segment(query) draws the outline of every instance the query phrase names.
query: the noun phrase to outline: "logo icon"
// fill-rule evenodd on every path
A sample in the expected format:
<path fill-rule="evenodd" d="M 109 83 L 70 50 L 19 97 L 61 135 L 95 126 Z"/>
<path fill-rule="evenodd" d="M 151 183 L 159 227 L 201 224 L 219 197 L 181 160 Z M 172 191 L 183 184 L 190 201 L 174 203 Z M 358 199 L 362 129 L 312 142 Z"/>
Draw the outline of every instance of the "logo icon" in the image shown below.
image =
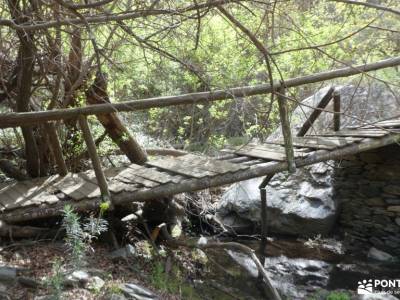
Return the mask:
<path fill-rule="evenodd" d="M 368 281 L 364 279 L 363 281 L 358 281 L 358 284 L 357 293 L 361 295 L 372 294 L 373 294 L 373 283 L 372 279 L 369 279 Z"/>

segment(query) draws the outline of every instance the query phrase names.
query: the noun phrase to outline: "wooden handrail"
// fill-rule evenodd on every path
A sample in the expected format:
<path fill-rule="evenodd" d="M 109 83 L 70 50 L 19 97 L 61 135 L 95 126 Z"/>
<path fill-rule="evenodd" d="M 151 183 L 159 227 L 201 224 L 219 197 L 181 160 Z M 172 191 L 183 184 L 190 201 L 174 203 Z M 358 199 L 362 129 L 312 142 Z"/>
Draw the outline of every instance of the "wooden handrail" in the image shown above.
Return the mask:
<path fill-rule="evenodd" d="M 172 96 L 159 97 L 121 102 L 117 103 L 106 103 L 78 108 L 58 109 L 47 111 L 16 113 L 6 113 L 0 114 L 0 128 L 16 127 L 33 125 L 50 121 L 63 120 L 76 118 L 80 115 L 93 115 L 123 111 L 135 111 L 144 110 L 152 108 L 201 103 L 256 95 L 269 93 L 279 88 L 280 83 L 274 83 L 273 85 L 267 84 L 239 87 L 223 90 L 218 90 L 210 92 L 204 92 Z M 323 81 L 341 77 L 346 77 L 362 73 L 395 66 L 400 65 L 400 57 L 395 57 L 369 64 L 347 67 L 330 71 L 322 72 L 316 74 L 285 80 L 285 87 L 289 88 Z"/>

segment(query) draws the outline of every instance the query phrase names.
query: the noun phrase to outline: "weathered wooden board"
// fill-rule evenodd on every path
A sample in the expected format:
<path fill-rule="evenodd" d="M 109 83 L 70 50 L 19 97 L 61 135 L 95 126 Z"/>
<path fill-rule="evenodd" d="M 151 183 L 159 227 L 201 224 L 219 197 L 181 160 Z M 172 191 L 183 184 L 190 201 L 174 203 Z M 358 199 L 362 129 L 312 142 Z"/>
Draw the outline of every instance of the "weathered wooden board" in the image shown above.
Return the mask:
<path fill-rule="evenodd" d="M 346 137 L 364 137 L 362 138 L 371 137 L 382 137 L 390 133 L 389 132 L 389 131 L 384 130 L 372 129 L 364 129 L 362 130 L 359 129 L 355 130 L 342 130 L 335 132 L 322 133 L 317 136 L 319 136 L 323 137 L 327 136 Z"/>
<path fill-rule="evenodd" d="M 137 184 L 128 183 L 118 180 L 114 179 L 112 179 L 108 181 L 108 185 L 110 192 L 114 193 L 127 192 L 131 192 L 135 191 L 140 188 Z"/>
<path fill-rule="evenodd" d="M 250 150 L 254 149 L 263 151 L 268 152 L 268 153 L 273 152 L 285 155 L 286 157 L 286 152 L 285 148 L 279 145 L 273 144 L 260 144 L 258 145 L 250 144 L 248 145 L 247 145 L 236 147 L 236 150 L 240 150 L 241 151 L 246 150 Z M 311 149 L 308 148 L 306 149 L 302 148 L 304 149 L 295 149 L 294 152 L 296 158 L 301 157 L 306 157 L 311 150 Z M 235 153 L 239 153 L 240 152 L 235 151 Z"/>
<path fill-rule="evenodd" d="M 104 171 L 104 175 L 105 175 L 108 183 L 113 182 L 114 186 L 116 186 L 118 182 L 124 183 L 126 188 L 128 188 L 129 191 L 136 190 L 138 185 L 143 185 L 147 187 L 154 187 L 160 184 L 159 183 L 147 179 L 143 177 L 136 174 L 134 170 L 125 166 L 126 167 L 121 167 L 109 169 Z M 90 181 L 93 183 L 97 184 L 96 176 L 93 171 L 83 173 L 87 176 L 83 178 Z M 130 184 L 135 187 L 130 188 L 126 186 Z M 116 187 L 117 189 L 121 189 L 123 185 Z"/>
<path fill-rule="evenodd" d="M 127 167 L 115 167 L 117 168 L 112 168 L 104 170 L 105 175 L 107 180 L 109 191 L 112 193 L 119 193 L 124 191 L 127 192 L 133 192 L 139 188 L 138 184 L 130 180 L 129 180 L 122 176 L 119 175 L 127 169 Z M 97 185 L 97 180 L 95 174 L 93 170 L 91 170 L 81 173 L 79 173 L 84 179 L 93 183 Z"/>
<path fill-rule="evenodd" d="M 145 164 L 152 166 L 165 170 L 168 170 L 178 174 L 192 177 L 197 178 L 201 178 L 211 176 L 215 176 L 217 173 L 201 169 L 194 166 L 189 166 L 183 163 L 175 157 L 171 158 L 167 157 L 163 157 L 155 160 L 151 160 Z"/>
<path fill-rule="evenodd" d="M 176 179 L 172 176 L 168 174 L 157 171 L 157 170 L 134 164 L 130 164 L 128 167 L 136 172 L 132 173 L 136 175 L 138 175 L 149 180 L 163 184 L 171 182 L 176 182 Z"/>
<path fill-rule="evenodd" d="M 365 129 L 374 128 L 400 128 L 400 120 L 398 119 L 390 119 L 392 120 L 387 120 L 376 122 L 375 123 L 362 126 L 357 127 L 359 128 Z"/>
<path fill-rule="evenodd" d="M 1 210 L 8 210 L 13 209 L 19 207 L 24 207 L 34 205 L 39 205 L 44 202 L 50 204 L 58 201 L 59 199 L 54 195 L 47 191 L 47 187 L 46 183 L 49 179 L 42 178 L 39 180 L 31 181 L 15 182 L 3 187 L 0 192 L 0 202 Z"/>
<path fill-rule="evenodd" d="M 130 184 L 128 183 L 135 184 L 140 184 L 146 187 L 154 187 L 160 185 L 160 183 L 145 178 L 140 175 L 137 174 L 134 169 L 128 168 L 127 168 L 122 171 L 116 176 L 115 175 L 114 179 L 117 180 Z"/>
<path fill-rule="evenodd" d="M 234 153 L 241 155 L 269 160 L 278 161 L 285 161 L 286 159 L 286 154 L 277 152 L 258 149 L 245 146 L 237 150 L 234 150 Z"/>
<path fill-rule="evenodd" d="M 53 185 L 53 188 L 60 191 L 75 200 L 81 200 L 85 198 L 90 198 L 99 197 L 101 194 L 99 187 L 91 181 L 87 180 L 87 176 L 81 173 L 82 174 L 69 174 L 64 177 Z"/>
<path fill-rule="evenodd" d="M 358 142 L 362 140 L 364 139 L 361 137 L 346 137 L 348 136 L 341 137 L 340 135 L 340 137 L 332 135 L 333 136 L 325 136 L 324 134 L 323 139 L 324 140 L 329 141 L 333 141 L 339 143 L 339 144 L 344 143 L 349 143 Z M 322 137 L 319 135 L 308 135 L 305 137 Z M 332 133 L 334 134 L 333 131 Z M 326 133 L 329 134 L 331 133 Z"/>
<path fill-rule="evenodd" d="M 296 139 L 298 138 L 293 138 L 293 146 L 297 147 L 306 148 L 316 149 L 325 150 L 331 150 L 335 148 L 337 147 L 335 146 L 329 146 L 322 144 L 308 143 L 298 140 Z M 284 145 L 284 141 L 282 140 L 275 140 L 277 141 L 264 142 L 267 144 Z"/>
<path fill-rule="evenodd" d="M 216 173 L 223 174 L 237 171 L 247 169 L 248 167 L 243 165 L 239 165 L 225 161 L 221 161 L 208 157 L 192 154 L 187 154 L 176 158 L 176 160 L 181 161 L 183 165 L 191 166 L 195 166 L 195 167 L 206 171 L 210 171 Z"/>
<path fill-rule="evenodd" d="M 342 138 L 327 139 L 324 137 L 317 136 L 319 137 L 305 136 L 307 137 L 299 137 L 295 138 L 296 141 L 304 143 L 310 145 L 324 145 L 329 147 L 333 147 L 331 149 L 337 148 L 339 147 L 343 147 L 352 143 L 353 143 L 353 141 Z"/>

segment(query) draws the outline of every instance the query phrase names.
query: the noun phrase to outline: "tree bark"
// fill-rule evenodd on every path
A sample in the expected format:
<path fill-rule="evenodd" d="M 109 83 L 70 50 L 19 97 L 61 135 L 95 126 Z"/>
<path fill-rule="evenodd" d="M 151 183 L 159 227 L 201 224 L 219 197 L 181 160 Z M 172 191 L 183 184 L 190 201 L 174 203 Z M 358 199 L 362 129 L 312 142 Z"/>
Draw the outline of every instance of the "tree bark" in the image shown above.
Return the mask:
<path fill-rule="evenodd" d="M 147 160 L 147 154 L 129 132 L 115 112 L 107 114 L 100 114 L 96 116 L 100 122 L 104 127 L 107 133 L 111 138 L 119 147 L 123 153 L 127 156 L 132 163 L 141 164 L 145 163 Z M 110 103 L 107 91 L 107 80 L 105 74 L 98 72 L 95 81 L 86 94 L 88 105 Z"/>
<path fill-rule="evenodd" d="M 17 30 L 20 43 L 20 47 L 18 53 L 18 75 L 16 99 L 16 107 L 18 112 L 28 112 L 29 110 L 30 101 L 33 77 L 33 70 L 35 59 L 35 55 L 33 39 L 33 34 L 24 32 L 23 30 Z M 25 145 L 26 167 L 28 174 L 32 177 L 40 177 L 40 156 L 36 139 L 34 135 L 34 129 L 30 126 L 23 126 L 21 127 Z M 19 23 L 24 22 L 25 17 L 17 1 L 8 1 L 11 13 L 16 22 Z"/>

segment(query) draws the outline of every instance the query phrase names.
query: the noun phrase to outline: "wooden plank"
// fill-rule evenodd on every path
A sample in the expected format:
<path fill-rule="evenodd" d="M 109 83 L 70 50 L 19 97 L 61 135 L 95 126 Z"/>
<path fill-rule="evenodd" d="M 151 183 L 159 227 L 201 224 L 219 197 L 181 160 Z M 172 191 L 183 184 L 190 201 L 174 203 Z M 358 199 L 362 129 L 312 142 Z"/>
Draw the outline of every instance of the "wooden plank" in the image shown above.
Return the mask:
<path fill-rule="evenodd" d="M 167 183 L 172 182 L 176 182 L 176 179 L 172 176 L 168 174 L 160 172 L 154 169 L 152 169 L 148 167 L 135 164 L 131 164 L 127 166 L 129 167 L 129 168 L 134 170 L 136 172 L 133 174 L 136 174 L 140 176 L 149 180 L 164 184 Z"/>
<path fill-rule="evenodd" d="M 118 175 L 113 178 L 117 180 L 127 183 L 131 183 L 132 184 L 137 183 L 145 186 L 146 187 L 154 187 L 159 185 L 160 183 L 149 180 L 140 176 L 136 174 L 134 170 L 130 168 L 126 168 L 125 170 L 121 171 Z"/>
<path fill-rule="evenodd" d="M 357 127 L 359 128 L 365 129 L 372 128 L 399 128 L 400 126 L 400 120 L 398 119 L 394 119 L 396 120 L 387 120 L 376 122 L 375 123 L 362 126 Z"/>
<path fill-rule="evenodd" d="M 75 200 L 81 200 L 85 198 L 91 198 L 100 196 L 101 194 L 99 187 L 93 183 L 85 179 L 85 177 L 80 174 L 69 174 L 63 178 L 52 186 L 68 196 Z"/>
<path fill-rule="evenodd" d="M 257 149 L 270 152 L 275 152 L 285 154 L 285 148 L 280 145 L 270 144 L 259 144 L 255 145 L 251 144 L 244 146 L 240 147 L 242 148 L 246 148 Z M 307 148 L 305 149 L 294 149 L 295 158 L 296 157 L 304 157 L 308 155 L 307 153 L 311 150 Z"/>
<path fill-rule="evenodd" d="M 293 145 L 296 147 L 309 148 L 313 149 L 326 150 L 331 150 L 335 148 L 335 147 L 320 144 L 310 143 L 306 143 L 302 141 L 298 140 L 297 141 L 295 137 L 293 140 Z M 284 145 L 284 141 L 282 140 L 275 140 L 277 141 L 265 142 L 268 143 L 279 145 Z"/>
<path fill-rule="evenodd" d="M 41 188 L 41 186 L 34 186 L 32 182 L 26 181 L 24 182 L 17 182 L 9 185 L 1 191 L 0 195 L 2 210 L 7 210 L 14 209 L 20 207 L 25 207 L 34 205 L 38 205 L 44 202 L 49 203 L 53 203 L 59 200 L 56 196 L 48 192 L 45 188 Z M 43 178 L 41 181 L 44 182 Z"/>
<path fill-rule="evenodd" d="M 125 167 L 119 167 L 115 168 L 106 169 L 103 174 L 105 175 L 108 183 L 109 191 L 113 193 L 119 193 L 123 191 L 128 192 L 132 192 L 137 190 L 138 189 L 138 185 L 134 183 L 130 182 L 131 183 L 124 182 L 117 178 L 120 173 L 127 168 Z M 97 183 L 96 177 L 94 171 L 90 170 L 79 174 L 85 179 L 85 180 L 90 181 L 95 184 Z"/>
<path fill-rule="evenodd" d="M 191 165 L 203 170 L 210 171 L 216 173 L 222 174 L 226 173 L 235 172 L 241 170 L 247 169 L 246 166 L 234 164 L 226 161 L 221 161 L 208 157 L 198 155 L 194 154 L 186 154 L 186 155 L 175 158 L 180 161 L 185 165 L 189 166 Z"/>
<path fill-rule="evenodd" d="M 338 147 L 342 147 L 350 144 L 354 142 L 344 139 L 339 138 L 331 139 L 327 139 L 324 137 L 316 136 L 310 137 L 312 136 L 308 136 L 306 137 L 296 138 L 296 142 L 297 141 L 303 142 L 309 145 L 324 145 L 329 147 L 333 147 L 331 149 L 337 148 Z"/>
<path fill-rule="evenodd" d="M 381 130 L 368 130 L 364 129 L 366 130 L 341 130 L 334 133 L 322 133 L 318 135 L 323 137 L 326 136 L 348 137 L 382 137 L 390 133 L 389 131 Z"/>
<path fill-rule="evenodd" d="M 152 166 L 162 169 L 171 171 L 178 174 L 192 177 L 197 178 L 201 178 L 211 176 L 215 176 L 217 173 L 209 171 L 203 170 L 197 167 L 184 165 L 181 161 L 176 158 L 168 158 L 164 157 L 166 158 L 155 159 L 157 160 L 151 160 L 145 164 Z"/>
<path fill-rule="evenodd" d="M 139 187 L 137 184 L 127 183 L 118 180 L 112 179 L 107 183 L 109 184 L 109 188 L 112 193 L 119 193 L 124 191 L 127 192 L 132 192 L 136 191 Z"/>
<path fill-rule="evenodd" d="M 267 151 L 258 149 L 247 148 L 243 148 L 239 150 L 236 150 L 234 153 L 247 156 L 265 159 L 267 160 L 280 161 L 285 161 L 286 159 L 286 154 L 284 153 L 280 153 L 271 151 Z"/>

